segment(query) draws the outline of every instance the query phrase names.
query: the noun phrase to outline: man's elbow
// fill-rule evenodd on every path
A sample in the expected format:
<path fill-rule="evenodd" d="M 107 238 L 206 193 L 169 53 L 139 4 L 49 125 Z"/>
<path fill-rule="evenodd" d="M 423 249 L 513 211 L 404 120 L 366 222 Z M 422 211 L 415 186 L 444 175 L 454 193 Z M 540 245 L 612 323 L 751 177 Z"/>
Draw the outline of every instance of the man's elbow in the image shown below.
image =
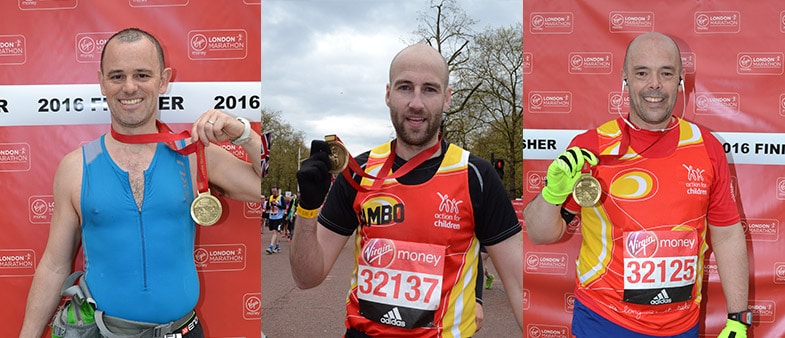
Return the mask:
<path fill-rule="evenodd" d="M 313 288 L 321 284 L 321 280 L 305 280 L 300 278 L 294 277 L 296 287 L 301 290 L 305 290 Z"/>

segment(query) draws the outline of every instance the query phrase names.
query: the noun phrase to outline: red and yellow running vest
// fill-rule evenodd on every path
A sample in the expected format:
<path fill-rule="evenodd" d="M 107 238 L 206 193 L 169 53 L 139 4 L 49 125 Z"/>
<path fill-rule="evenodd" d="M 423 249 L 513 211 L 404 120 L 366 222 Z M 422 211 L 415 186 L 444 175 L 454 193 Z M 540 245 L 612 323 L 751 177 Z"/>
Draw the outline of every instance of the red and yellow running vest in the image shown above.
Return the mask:
<path fill-rule="evenodd" d="M 425 183 L 416 185 L 403 185 L 392 179 L 386 179 L 380 191 L 358 192 L 353 205 L 360 215 L 360 227 L 355 237 L 355 266 L 351 283 L 351 290 L 347 298 L 347 326 L 373 336 L 396 337 L 468 337 L 475 333 L 475 287 L 479 250 L 479 244 L 475 236 L 473 214 L 468 184 L 468 152 L 454 145 L 450 145 L 436 174 Z M 365 171 L 377 177 L 384 161 L 391 155 L 389 142 L 371 150 Z M 360 184 L 368 188 L 374 183 L 365 177 Z"/>
<path fill-rule="evenodd" d="M 583 304 L 604 317 L 629 329 L 651 335 L 666 335 L 677 334 L 697 323 L 699 315 L 707 225 L 706 219 L 710 190 L 715 174 L 698 126 L 683 120 L 679 122 L 679 139 L 675 150 L 663 158 L 644 158 L 629 147 L 624 147 L 623 134 L 617 119 L 604 124 L 598 128 L 600 165 L 595 167 L 594 175 L 601 183 L 604 191 L 599 204 L 581 210 L 583 240 L 577 262 L 577 283 L 576 296 Z"/>

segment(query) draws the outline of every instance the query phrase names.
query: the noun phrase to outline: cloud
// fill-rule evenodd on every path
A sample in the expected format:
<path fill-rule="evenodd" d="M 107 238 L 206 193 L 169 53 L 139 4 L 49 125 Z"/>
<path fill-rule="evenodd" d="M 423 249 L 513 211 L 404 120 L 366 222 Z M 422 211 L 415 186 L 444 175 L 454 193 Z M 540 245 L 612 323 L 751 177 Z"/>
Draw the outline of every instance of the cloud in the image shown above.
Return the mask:
<path fill-rule="evenodd" d="M 417 28 L 419 14 L 428 10 L 429 1 L 359 0 L 264 0 L 262 8 L 262 93 L 264 107 L 281 113 L 281 117 L 295 129 L 304 131 L 307 145 L 311 139 L 320 138 L 327 134 L 337 134 L 345 143 L 352 154 L 357 155 L 373 146 L 391 140 L 394 135 L 384 97 L 389 64 L 394 54 L 417 38 L 412 34 Z M 522 6 L 521 0 L 461 0 L 461 6 L 478 22 L 477 29 L 487 26 L 510 25 L 520 21 Z"/>

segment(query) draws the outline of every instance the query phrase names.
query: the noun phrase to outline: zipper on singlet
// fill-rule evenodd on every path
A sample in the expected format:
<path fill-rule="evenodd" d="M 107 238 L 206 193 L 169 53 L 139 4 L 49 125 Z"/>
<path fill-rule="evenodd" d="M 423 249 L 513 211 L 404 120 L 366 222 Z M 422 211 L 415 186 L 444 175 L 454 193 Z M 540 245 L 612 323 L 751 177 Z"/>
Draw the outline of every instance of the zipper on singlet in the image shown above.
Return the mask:
<path fill-rule="evenodd" d="M 140 239 L 141 259 L 142 265 L 141 269 L 142 273 L 142 277 L 143 289 L 147 290 L 148 285 L 147 280 L 146 245 L 145 240 L 145 234 L 144 223 L 143 221 L 141 207 L 138 210 L 140 235 Z"/>

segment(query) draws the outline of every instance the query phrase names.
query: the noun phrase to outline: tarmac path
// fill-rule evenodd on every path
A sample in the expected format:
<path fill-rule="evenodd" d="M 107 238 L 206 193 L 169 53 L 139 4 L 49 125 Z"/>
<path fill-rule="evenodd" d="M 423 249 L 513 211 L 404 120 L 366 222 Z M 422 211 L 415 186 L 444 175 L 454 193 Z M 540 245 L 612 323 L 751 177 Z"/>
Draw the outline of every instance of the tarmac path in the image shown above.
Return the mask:
<path fill-rule="evenodd" d="M 262 332 L 269 338 L 341 337 L 344 333 L 345 300 L 352 268 L 352 248 L 353 238 L 350 238 L 330 273 L 322 284 L 312 289 L 301 290 L 296 287 L 292 278 L 288 258 L 291 243 L 284 239 L 281 243 L 281 252 L 269 255 L 262 250 Z M 497 275 L 491 289 L 483 289 L 484 311 L 484 318 L 483 328 L 473 337 L 521 337 L 521 332 L 516 323 L 502 285 Z M 270 231 L 265 229 L 262 238 L 263 249 L 269 245 Z M 493 266 L 489 263 L 491 271 L 495 274 Z"/>

